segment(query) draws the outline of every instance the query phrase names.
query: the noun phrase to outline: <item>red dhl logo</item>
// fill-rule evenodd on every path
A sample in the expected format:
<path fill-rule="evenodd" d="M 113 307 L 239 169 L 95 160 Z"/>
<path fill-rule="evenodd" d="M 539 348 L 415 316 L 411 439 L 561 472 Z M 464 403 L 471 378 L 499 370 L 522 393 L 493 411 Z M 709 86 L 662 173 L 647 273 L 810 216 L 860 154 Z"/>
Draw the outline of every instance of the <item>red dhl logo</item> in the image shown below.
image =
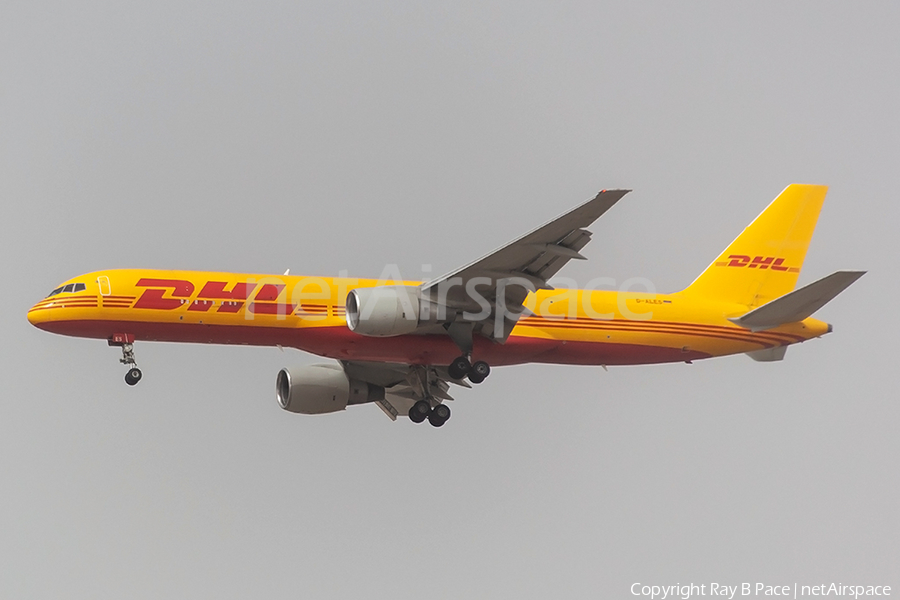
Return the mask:
<path fill-rule="evenodd" d="M 192 301 L 195 287 L 192 281 L 142 278 L 137 282 L 136 287 L 147 287 L 135 304 L 133 308 L 160 310 L 173 310 L 188 304 L 187 311 L 207 312 L 215 305 L 215 301 L 222 301 L 215 312 L 222 313 L 238 313 L 246 303 L 248 311 L 255 314 L 278 315 L 288 315 L 294 312 L 296 305 L 277 301 L 286 285 L 269 283 L 261 284 L 242 282 L 235 283 L 227 290 L 228 282 L 208 281 Z M 252 300 L 248 302 L 252 294 Z"/>
<path fill-rule="evenodd" d="M 794 273 L 798 273 L 800 269 L 795 267 L 783 266 L 785 258 L 775 257 L 765 257 L 761 256 L 751 257 L 747 255 L 729 255 L 727 261 L 719 261 L 715 263 L 716 266 L 725 267 L 740 267 L 764 269 L 770 269 L 776 271 L 781 271 Z"/>

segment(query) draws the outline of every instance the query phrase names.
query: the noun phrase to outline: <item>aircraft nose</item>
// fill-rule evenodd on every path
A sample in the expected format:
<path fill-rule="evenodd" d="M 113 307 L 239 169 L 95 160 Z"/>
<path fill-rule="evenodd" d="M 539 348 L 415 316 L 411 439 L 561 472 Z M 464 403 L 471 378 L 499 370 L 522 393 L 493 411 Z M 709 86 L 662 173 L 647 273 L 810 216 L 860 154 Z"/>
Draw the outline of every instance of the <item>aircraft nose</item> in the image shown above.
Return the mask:
<path fill-rule="evenodd" d="M 44 302 L 39 302 L 30 308 L 27 314 L 28 321 L 33 325 L 39 328 L 47 321 L 47 317 L 46 313 L 51 311 L 42 309 Z"/>

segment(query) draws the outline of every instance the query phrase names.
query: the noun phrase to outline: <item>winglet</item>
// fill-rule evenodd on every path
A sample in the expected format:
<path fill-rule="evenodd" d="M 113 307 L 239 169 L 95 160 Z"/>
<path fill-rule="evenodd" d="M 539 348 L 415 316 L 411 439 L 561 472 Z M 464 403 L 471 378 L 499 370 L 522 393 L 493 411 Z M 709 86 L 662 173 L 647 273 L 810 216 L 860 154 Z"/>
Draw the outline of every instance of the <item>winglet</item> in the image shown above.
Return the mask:
<path fill-rule="evenodd" d="M 730 318 L 731 322 L 755 332 L 765 330 L 785 324 L 802 321 L 816 312 L 862 276 L 866 271 L 840 271 L 778 298 L 737 318 Z"/>

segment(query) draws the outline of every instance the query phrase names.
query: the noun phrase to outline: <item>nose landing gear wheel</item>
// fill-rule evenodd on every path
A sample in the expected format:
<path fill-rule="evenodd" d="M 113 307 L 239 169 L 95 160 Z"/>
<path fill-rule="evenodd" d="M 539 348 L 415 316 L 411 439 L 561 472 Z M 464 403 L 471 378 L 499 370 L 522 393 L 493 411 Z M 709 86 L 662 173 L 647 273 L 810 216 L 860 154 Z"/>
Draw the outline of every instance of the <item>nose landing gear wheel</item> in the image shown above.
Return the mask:
<path fill-rule="evenodd" d="M 429 416 L 431 409 L 430 404 L 424 400 L 420 400 L 411 407 L 408 413 L 410 420 L 415 423 L 421 423 Z"/>
<path fill-rule="evenodd" d="M 128 385 L 133 386 L 137 384 L 142 378 L 142 374 L 141 370 L 135 367 L 130 369 L 125 376 L 125 380 Z"/>
<path fill-rule="evenodd" d="M 116 347 L 120 347 L 122 351 L 122 358 L 118 361 L 128 367 L 128 371 L 125 376 L 125 382 L 130 386 L 134 386 L 141 380 L 142 376 L 141 370 L 137 368 L 133 344 L 135 338 L 133 334 L 123 333 L 115 333 L 109 337 L 108 342 L 109 346 Z"/>

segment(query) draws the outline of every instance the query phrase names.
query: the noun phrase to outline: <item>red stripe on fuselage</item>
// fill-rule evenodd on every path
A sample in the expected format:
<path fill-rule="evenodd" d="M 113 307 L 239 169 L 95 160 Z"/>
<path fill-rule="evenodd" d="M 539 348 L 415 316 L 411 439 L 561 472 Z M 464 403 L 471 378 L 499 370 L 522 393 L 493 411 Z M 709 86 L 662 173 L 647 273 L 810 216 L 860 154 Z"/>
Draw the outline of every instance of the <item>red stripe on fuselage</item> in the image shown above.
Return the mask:
<path fill-rule="evenodd" d="M 524 326 L 547 327 L 569 327 L 603 329 L 621 326 L 632 327 L 644 327 L 648 329 L 678 329 L 684 332 L 695 331 L 766 338 L 780 344 L 806 341 L 804 337 L 794 334 L 770 331 L 754 332 L 740 327 L 660 321 L 626 320 L 613 320 L 582 318 L 551 318 L 533 316 L 520 319 L 519 323 Z"/>
<path fill-rule="evenodd" d="M 587 329 L 601 331 L 627 331 L 649 333 L 663 333 L 720 339 L 734 341 L 743 341 L 769 347 L 803 341 L 799 336 L 762 333 L 753 333 L 747 330 L 725 328 L 690 326 L 664 325 L 656 323 L 633 321 L 598 321 L 591 324 L 584 323 L 580 324 L 563 322 L 543 321 L 539 324 L 532 322 L 521 322 L 521 326 L 526 327 L 569 329 Z"/>
<path fill-rule="evenodd" d="M 106 339 L 115 333 L 125 331 L 133 334 L 138 341 L 154 341 L 233 344 L 294 347 L 317 355 L 346 360 L 362 360 L 446 365 L 459 355 L 459 349 L 447 335 L 411 335 L 386 338 L 365 337 L 351 332 L 346 326 L 293 328 L 246 325 L 209 325 L 205 324 L 94 320 L 40 322 L 37 326 L 48 331 L 71 336 Z M 710 357 L 707 353 L 655 346 L 602 342 L 591 342 L 525 337 L 512 337 L 504 344 L 497 344 L 484 338 L 476 338 L 473 357 L 497 366 L 532 362 L 564 364 L 606 365 L 645 364 L 697 360 Z"/>

